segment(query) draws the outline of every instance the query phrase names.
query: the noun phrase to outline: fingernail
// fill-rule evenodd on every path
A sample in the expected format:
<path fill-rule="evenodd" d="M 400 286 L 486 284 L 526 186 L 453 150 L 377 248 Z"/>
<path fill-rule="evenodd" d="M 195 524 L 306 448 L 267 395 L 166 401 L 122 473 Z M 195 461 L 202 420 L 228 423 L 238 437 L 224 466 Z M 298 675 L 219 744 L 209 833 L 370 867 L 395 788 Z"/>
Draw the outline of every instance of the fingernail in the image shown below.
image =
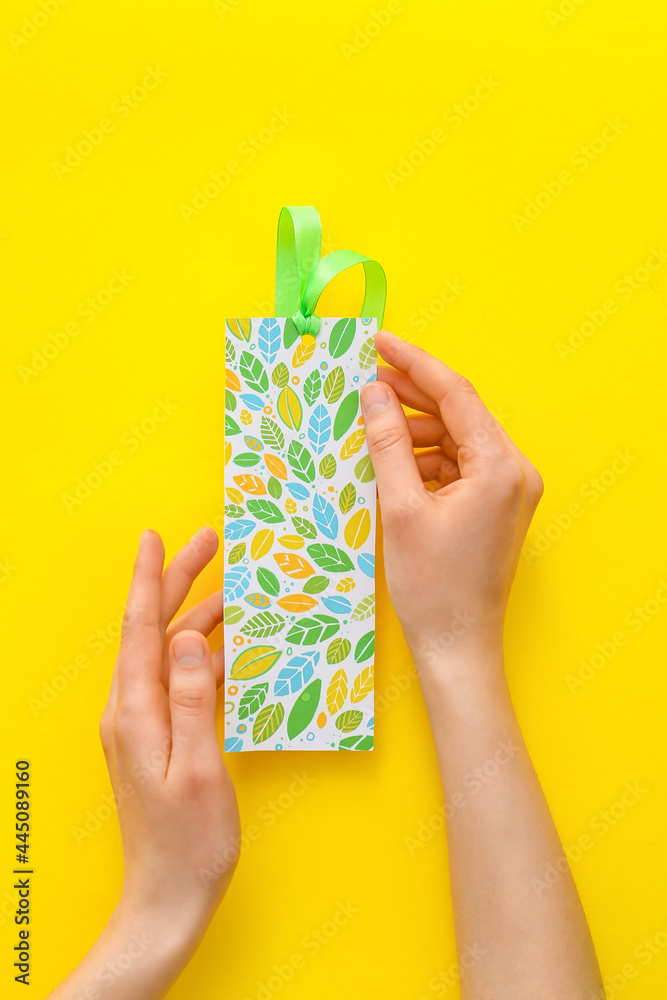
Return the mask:
<path fill-rule="evenodd" d="M 195 634 L 194 633 L 178 633 L 173 640 L 173 649 L 175 660 L 181 665 L 187 666 L 194 665 L 201 662 L 204 657 L 204 641 L 202 637 Z"/>
<path fill-rule="evenodd" d="M 203 540 L 209 537 L 212 541 L 213 536 L 217 538 L 217 534 L 211 527 L 207 526 L 203 526 L 197 531 L 191 540 L 200 538 Z"/>
<path fill-rule="evenodd" d="M 379 331 L 383 336 L 391 338 L 396 341 L 399 341 L 400 339 L 398 336 L 391 332 L 385 329 L 383 329 Z"/>
<path fill-rule="evenodd" d="M 142 544 L 146 541 L 149 536 L 150 532 L 149 530 L 144 530 L 141 535 L 139 544 L 141 545 Z"/>
<path fill-rule="evenodd" d="M 366 385 L 361 394 L 362 406 L 365 416 L 370 417 L 380 412 L 387 407 L 390 401 L 388 392 L 385 386 L 382 382 L 371 382 Z"/>

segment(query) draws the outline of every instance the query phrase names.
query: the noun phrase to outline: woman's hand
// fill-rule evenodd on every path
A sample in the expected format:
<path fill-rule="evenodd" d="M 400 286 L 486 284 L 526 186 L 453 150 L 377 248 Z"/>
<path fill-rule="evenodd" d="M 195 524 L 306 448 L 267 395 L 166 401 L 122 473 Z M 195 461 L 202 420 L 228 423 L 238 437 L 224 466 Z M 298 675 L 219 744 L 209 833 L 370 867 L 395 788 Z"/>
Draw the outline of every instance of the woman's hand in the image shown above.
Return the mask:
<path fill-rule="evenodd" d="M 525 534 L 543 490 L 540 474 L 513 443 L 467 380 L 421 349 L 383 331 L 375 338 L 380 355 L 393 367 L 380 367 L 378 381 L 367 385 L 361 395 L 368 444 L 377 479 L 384 534 L 385 567 L 389 592 L 418 668 L 427 668 L 456 642 L 456 647 L 501 643 L 505 610 Z M 400 403 L 420 413 L 406 417 Z"/>
<path fill-rule="evenodd" d="M 96 994 L 107 1000 L 151 1000 L 162 997 L 192 955 L 230 882 L 239 855 L 240 829 L 236 795 L 218 745 L 215 722 L 216 686 L 222 679 L 222 649 L 211 654 L 206 637 L 222 619 L 222 593 L 216 593 L 172 622 L 196 577 L 217 551 L 217 535 L 203 527 L 163 571 L 164 547 L 158 534 L 146 530 L 141 537 L 123 623 L 122 636 L 110 692 L 99 729 L 118 810 L 124 850 L 124 882 L 119 904 L 93 949 L 69 978 L 52 995 L 52 999 Z M 131 962 L 131 974 L 119 961 L 119 955 Z M 124 970 L 116 980 L 114 969 Z"/>

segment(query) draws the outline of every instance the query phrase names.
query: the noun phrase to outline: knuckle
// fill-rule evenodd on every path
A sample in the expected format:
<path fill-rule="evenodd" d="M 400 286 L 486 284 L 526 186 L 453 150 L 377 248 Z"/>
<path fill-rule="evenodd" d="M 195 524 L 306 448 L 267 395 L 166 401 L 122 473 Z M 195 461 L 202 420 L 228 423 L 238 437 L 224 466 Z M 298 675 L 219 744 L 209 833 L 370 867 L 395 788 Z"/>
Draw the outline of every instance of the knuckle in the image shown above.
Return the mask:
<path fill-rule="evenodd" d="M 376 454 L 380 454 L 396 446 L 401 439 L 401 433 L 399 429 L 393 425 L 389 424 L 381 427 L 375 428 L 369 433 L 367 429 L 367 436 L 369 449 Z"/>
<path fill-rule="evenodd" d="M 477 395 L 477 392 L 472 382 L 465 376 L 458 374 L 457 375 L 454 382 L 455 389 L 460 392 L 468 393 L 473 395 Z"/>
<path fill-rule="evenodd" d="M 170 687 L 172 703 L 176 706 L 183 712 L 193 715 L 202 715 L 208 708 L 210 696 L 208 689 L 191 684 L 182 684 L 176 685 L 172 684 Z"/>

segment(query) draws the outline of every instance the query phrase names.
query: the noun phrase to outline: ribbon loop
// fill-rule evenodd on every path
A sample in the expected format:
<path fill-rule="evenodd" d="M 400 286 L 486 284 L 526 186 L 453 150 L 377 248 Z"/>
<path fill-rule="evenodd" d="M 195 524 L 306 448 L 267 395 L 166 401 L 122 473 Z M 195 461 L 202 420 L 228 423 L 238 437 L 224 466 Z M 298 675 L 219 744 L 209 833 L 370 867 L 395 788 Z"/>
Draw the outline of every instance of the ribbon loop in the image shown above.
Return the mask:
<path fill-rule="evenodd" d="M 317 335 L 322 321 L 313 313 L 325 287 L 333 278 L 344 270 L 359 263 L 363 264 L 365 275 L 365 293 L 361 313 L 364 318 L 378 318 L 378 327 L 382 325 L 386 299 L 387 285 L 385 273 L 378 262 L 354 251 L 337 250 L 320 259 L 321 243 L 321 224 L 316 208 L 309 206 L 292 206 L 281 209 L 278 228 L 276 278 L 276 316 L 291 317 L 299 333 Z"/>

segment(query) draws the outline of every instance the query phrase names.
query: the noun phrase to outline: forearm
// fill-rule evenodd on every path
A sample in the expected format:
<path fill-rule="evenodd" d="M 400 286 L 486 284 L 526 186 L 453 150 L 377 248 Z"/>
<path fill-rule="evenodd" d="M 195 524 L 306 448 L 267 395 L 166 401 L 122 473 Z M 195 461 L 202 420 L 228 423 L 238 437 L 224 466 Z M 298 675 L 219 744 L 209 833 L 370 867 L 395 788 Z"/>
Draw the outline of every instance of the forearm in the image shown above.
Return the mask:
<path fill-rule="evenodd" d="M 142 913 L 121 901 L 98 939 L 79 965 L 49 996 L 48 1000 L 155 1000 L 162 1000 L 184 967 L 196 948 L 200 934 L 186 932 L 175 915 L 173 920 L 168 919 L 166 914 L 154 915 Z"/>
<path fill-rule="evenodd" d="M 464 1000 L 534 1000 L 588 1000 L 601 989 L 600 974 L 584 913 L 544 796 L 523 739 L 504 677 L 501 643 L 453 650 L 419 669 L 436 748 L 446 806 L 448 847 L 457 944 Z M 550 864 L 561 874 L 557 880 L 545 883 L 545 875 Z"/>

